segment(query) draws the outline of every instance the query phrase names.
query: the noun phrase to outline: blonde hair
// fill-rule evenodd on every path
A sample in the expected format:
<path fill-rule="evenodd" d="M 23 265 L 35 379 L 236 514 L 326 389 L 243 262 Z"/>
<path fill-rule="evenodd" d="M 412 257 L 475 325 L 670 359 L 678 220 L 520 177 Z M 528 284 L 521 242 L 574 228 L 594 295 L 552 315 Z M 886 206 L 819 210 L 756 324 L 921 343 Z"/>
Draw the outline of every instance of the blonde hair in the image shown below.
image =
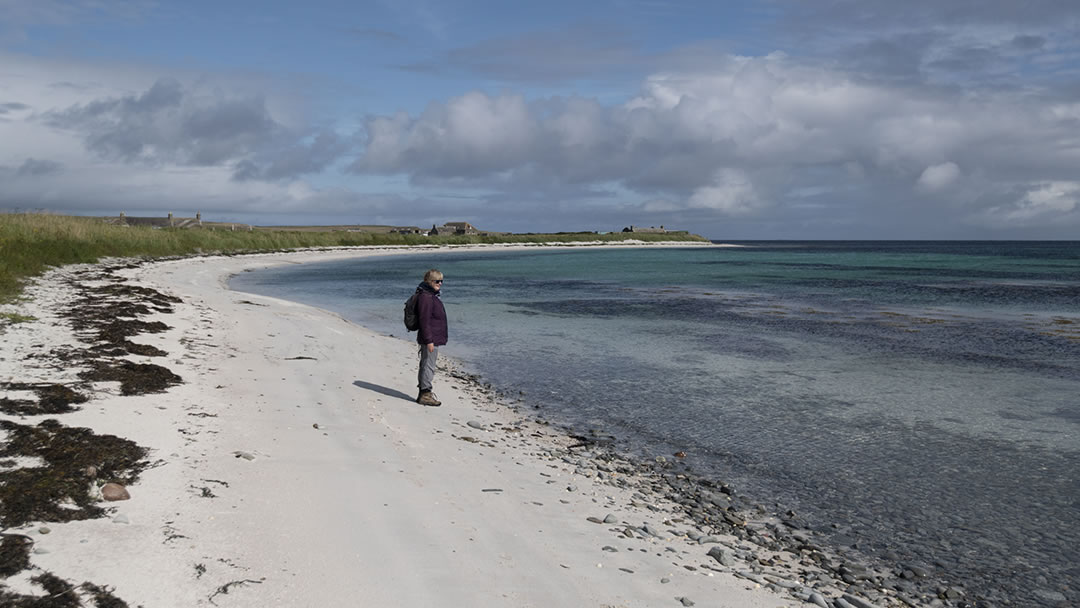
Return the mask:
<path fill-rule="evenodd" d="M 424 282 L 429 282 L 443 278 L 443 273 L 437 269 L 428 269 L 423 278 Z"/>

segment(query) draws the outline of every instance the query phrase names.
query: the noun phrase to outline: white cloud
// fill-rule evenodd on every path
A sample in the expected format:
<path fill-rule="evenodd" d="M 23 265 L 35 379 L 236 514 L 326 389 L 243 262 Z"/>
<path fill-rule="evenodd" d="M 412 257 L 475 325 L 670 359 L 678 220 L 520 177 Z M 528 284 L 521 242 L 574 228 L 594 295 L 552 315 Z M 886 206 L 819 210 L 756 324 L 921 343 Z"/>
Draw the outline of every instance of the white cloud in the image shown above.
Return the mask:
<path fill-rule="evenodd" d="M 744 215 L 754 212 L 762 203 L 752 183 L 745 172 L 735 169 L 724 169 L 717 171 L 712 184 L 696 189 L 688 201 L 690 207 L 697 208 L 713 209 L 731 215 Z"/>
<path fill-rule="evenodd" d="M 1059 226 L 1080 226 L 1080 181 L 1056 181 L 1032 185 L 1021 197 L 1009 203 L 989 207 L 978 214 L 977 219 L 983 224 L 998 228 L 1037 226 L 1052 222 Z"/>
<path fill-rule="evenodd" d="M 927 167 L 920 176 L 916 184 L 918 188 L 928 192 L 937 192 L 947 187 L 955 182 L 960 175 L 960 169 L 956 164 L 951 161 Z"/>

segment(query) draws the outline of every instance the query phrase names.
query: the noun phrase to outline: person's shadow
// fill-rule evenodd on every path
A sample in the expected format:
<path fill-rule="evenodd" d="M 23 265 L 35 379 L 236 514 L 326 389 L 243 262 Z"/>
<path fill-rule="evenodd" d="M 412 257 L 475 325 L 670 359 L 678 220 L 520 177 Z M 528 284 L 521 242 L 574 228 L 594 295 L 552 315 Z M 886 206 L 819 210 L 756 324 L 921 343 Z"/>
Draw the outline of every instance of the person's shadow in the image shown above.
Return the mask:
<path fill-rule="evenodd" d="M 399 398 L 411 401 L 415 401 L 415 397 L 394 389 L 389 388 L 379 385 L 359 380 L 353 382 L 353 384 L 358 387 L 370 390 L 391 397 Z"/>

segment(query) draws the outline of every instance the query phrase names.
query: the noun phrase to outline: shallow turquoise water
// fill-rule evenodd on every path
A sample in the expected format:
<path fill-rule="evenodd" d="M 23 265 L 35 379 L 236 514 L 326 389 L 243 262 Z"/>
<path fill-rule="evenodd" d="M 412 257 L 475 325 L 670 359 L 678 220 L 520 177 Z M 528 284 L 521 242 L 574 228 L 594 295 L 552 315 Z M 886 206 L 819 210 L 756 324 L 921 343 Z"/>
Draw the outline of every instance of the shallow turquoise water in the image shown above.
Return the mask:
<path fill-rule="evenodd" d="M 949 571 L 976 582 L 1005 577 L 1020 582 L 1041 572 L 1078 582 L 1080 511 L 1080 244 L 1072 243 L 748 243 L 744 248 L 628 249 L 448 253 L 307 265 L 240 275 L 232 287 L 331 308 L 372 329 L 402 336 L 401 305 L 429 265 L 445 272 L 444 297 L 450 317 L 451 344 L 447 349 L 502 389 L 525 392 L 525 400 L 553 420 L 579 428 L 598 428 L 617 434 L 626 449 L 647 457 L 684 449 L 696 470 L 730 481 L 762 501 L 797 510 L 822 531 L 833 533 L 833 522 L 865 552 L 948 566 Z"/>

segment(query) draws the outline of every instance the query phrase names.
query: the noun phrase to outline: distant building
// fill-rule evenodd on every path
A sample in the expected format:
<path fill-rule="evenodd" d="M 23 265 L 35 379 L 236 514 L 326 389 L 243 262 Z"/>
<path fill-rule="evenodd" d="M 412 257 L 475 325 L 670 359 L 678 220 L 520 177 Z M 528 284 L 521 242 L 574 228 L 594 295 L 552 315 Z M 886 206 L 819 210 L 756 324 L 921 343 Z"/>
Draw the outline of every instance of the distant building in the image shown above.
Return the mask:
<path fill-rule="evenodd" d="M 647 228 L 639 226 L 630 225 L 622 230 L 622 232 L 627 233 L 667 233 L 667 231 L 662 224 L 659 228 L 653 227 L 649 227 Z"/>
<path fill-rule="evenodd" d="M 414 234 L 418 235 L 420 234 L 424 234 L 424 231 L 418 227 L 412 226 L 406 226 L 402 227 L 395 227 L 391 228 L 390 232 L 394 234 Z"/>
<path fill-rule="evenodd" d="M 191 228 L 202 227 L 201 213 L 197 212 L 194 218 L 176 217 L 173 213 L 169 213 L 166 217 L 143 217 L 137 216 L 133 217 L 127 216 L 123 211 L 116 217 L 110 217 L 104 218 L 105 223 L 122 226 L 149 226 L 155 228 Z"/>
<path fill-rule="evenodd" d="M 480 234 L 480 231 L 472 225 L 466 222 L 448 222 L 440 227 L 433 225 L 428 234 L 432 236 L 443 235 L 441 236 L 454 235 L 475 235 Z"/>
<path fill-rule="evenodd" d="M 106 224 L 121 226 L 146 226 L 156 229 L 172 228 L 183 229 L 195 229 L 200 228 L 214 230 L 237 230 L 252 231 L 253 227 L 247 224 L 208 222 L 205 226 L 201 216 L 201 212 L 197 212 L 194 217 L 178 217 L 171 213 L 164 217 L 128 216 L 122 211 L 118 216 L 102 218 Z"/>

